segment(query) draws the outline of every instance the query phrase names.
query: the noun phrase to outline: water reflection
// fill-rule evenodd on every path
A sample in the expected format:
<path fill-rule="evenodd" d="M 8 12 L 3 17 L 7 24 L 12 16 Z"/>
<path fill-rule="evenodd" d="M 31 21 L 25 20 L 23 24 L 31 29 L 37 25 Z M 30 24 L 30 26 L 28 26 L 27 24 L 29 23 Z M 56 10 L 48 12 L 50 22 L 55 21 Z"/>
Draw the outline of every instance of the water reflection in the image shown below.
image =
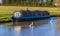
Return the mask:
<path fill-rule="evenodd" d="M 41 20 L 31 21 L 19 22 L 14 22 L 13 25 L 18 25 L 23 27 L 24 26 L 26 27 L 31 26 L 29 27 L 34 26 L 39 26 L 47 24 L 51 21 L 47 19 L 45 20 Z"/>
<path fill-rule="evenodd" d="M 44 20 L 39 20 L 33 21 L 29 21 L 25 22 L 27 21 L 23 22 L 19 22 L 16 24 L 15 22 L 14 24 L 15 26 L 12 26 L 0 25 L 0 36 L 59 36 L 60 30 L 60 21 L 59 23 L 60 19 L 59 21 L 60 18 L 54 18 L 56 17 Z M 11 23 L 4 23 L 7 24 L 13 24 Z M 18 26 L 16 26 L 16 25 L 17 25 Z"/>

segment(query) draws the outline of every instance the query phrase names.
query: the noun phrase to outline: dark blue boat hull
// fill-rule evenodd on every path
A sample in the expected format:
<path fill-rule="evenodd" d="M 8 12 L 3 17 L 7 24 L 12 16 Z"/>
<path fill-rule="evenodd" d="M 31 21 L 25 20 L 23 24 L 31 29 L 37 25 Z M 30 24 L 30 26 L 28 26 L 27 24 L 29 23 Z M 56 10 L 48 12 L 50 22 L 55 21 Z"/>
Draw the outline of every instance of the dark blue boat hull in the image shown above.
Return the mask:
<path fill-rule="evenodd" d="M 47 16 L 49 17 L 45 16 L 47 17 L 33 17 L 29 18 L 25 17 L 26 18 L 18 18 L 12 17 L 13 22 L 19 21 L 17 22 L 24 21 L 29 21 L 40 20 L 49 19 L 51 17 Z"/>

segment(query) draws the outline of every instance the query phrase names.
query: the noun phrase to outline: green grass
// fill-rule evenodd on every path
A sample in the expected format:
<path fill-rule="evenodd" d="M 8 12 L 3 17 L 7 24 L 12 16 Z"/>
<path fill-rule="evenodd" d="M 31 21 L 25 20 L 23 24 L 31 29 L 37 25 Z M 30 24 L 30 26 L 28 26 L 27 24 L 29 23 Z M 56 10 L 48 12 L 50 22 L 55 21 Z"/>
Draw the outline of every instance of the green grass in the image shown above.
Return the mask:
<path fill-rule="evenodd" d="M 12 13 L 6 14 L 8 13 L 3 14 L 5 13 L 0 13 L 0 20 L 11 20 L 11 18 L 13 14 Z"/>

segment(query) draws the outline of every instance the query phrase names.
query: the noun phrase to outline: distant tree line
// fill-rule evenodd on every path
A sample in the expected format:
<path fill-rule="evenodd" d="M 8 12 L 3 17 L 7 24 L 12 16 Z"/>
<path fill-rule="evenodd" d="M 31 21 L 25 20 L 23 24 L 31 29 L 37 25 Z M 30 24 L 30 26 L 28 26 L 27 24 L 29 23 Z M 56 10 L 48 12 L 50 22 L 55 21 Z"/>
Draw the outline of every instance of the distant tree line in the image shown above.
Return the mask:
<path fill-rule="evenodd" d="M 53 5 L 53 1 L 55 0 L 1 0 L 3 1 L 3 5 L 10 5 L 21 6 L 49 6 Z"/>

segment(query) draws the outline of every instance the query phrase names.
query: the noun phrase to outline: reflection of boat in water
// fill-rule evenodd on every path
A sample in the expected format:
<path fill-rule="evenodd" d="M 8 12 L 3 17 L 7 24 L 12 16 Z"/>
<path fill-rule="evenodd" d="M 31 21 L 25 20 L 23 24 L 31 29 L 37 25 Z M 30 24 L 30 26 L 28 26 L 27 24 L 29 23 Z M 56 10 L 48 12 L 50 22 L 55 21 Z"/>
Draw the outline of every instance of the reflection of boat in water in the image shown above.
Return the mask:
<path fill-rule="evenodd" d="M 29 25 L 35 26 L 39 26 L 47 24 L 51 23 L 50 22 L 50 20 L 48 19 L 46 20 L 40 20 L 30 21 L 18 22 L 14 22 L 13 25 L 16 26 L 14 25 L 25 27 L 29 27 Z"/>
<path fill-rule="evenodd" d="M 30 22 L 30 20 L 43 19 L 49 18 L 50 16 L 48 12 L 49 11 L 41 11 L 37 10 L 33 11 L 29 10 L 21 10 L 19 11 L 15 11 L 13 16 L 12 17 L 13 22 L 14 21 L 19 20 L 17 21 L 22 21 L 29 20 Z"/>

